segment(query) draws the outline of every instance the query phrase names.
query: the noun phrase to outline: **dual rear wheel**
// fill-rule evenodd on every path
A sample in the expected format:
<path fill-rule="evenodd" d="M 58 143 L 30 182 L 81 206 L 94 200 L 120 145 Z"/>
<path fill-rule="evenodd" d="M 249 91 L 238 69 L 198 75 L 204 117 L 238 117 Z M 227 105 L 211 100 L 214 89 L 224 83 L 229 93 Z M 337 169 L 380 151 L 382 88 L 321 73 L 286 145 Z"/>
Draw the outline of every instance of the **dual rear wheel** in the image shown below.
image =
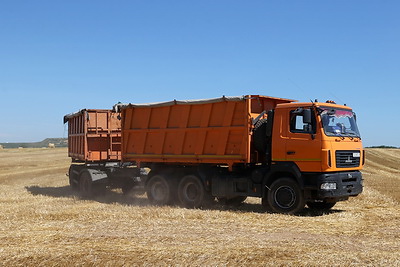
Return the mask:
<path fill-rule="evenodd" d="M 157 174 L 152 176 L 148 182 L 146 188 L 147 196 L 150 202 L 155 205 L 163 205 L 172 204 L 177 201 L 181 206 L 188 208 L 199 208 L 207 205 L 211 203 L 213 199 L 210 193 L 206 189 L 201 179 L 197 176 L 192 174 L 183 176 L 178 182 L 176 178 L 171 179 L 167 179 L 165 175 Z"/>
<path fill-rule="evenodd" d="M 214 199 L 206 189 L 201 179 L 197 176 L 193 174 L 183 176 L 178 182 L 174 179 L 167 179 L 166 175 L 158 174 L 151 177 L 147 184 L 146 189 L 148 198 L 153 205 L 163 205 L 172 204 L 177 200 L 180 205 L 187 208 L 198 208 L 206 206 L 212 203 Z M 267 193 L 262 202 L 269 212 L 280 213 L 293 214 L 302 210 L 305 206 L 305 200 L 303 192 L 297 182 L 290 178 L 280 178 L 271 184 Z M 240 204 L 246 199 L 244 196 L 228 200 L 221 198 L 221 201 L 232 201 L 232 204 Z M 176 192 L 176 184 L 178 185 Z"/>

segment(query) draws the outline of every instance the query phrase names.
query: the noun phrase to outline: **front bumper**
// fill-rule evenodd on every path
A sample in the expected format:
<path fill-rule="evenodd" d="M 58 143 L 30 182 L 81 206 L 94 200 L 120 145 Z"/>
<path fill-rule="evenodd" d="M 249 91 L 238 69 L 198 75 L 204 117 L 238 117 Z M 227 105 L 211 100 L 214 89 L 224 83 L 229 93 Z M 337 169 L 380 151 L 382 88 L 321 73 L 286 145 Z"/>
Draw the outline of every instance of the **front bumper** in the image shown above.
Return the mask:
<path fill-rule="evenodd" d="M 310 196 L 312 199 L 325 200 L 338 201 L 347 199 L 351 196 L 356 196 L 363 191 L 363 180 L 361 172 L 357 171 L 352 171 L 350 172 L 341 172 L 307 175 L 305 186 L 305 189 L 310 191 Z M 336 184 L 335 188 L 327 189 L 321 189 L 321 185 L 326 185 L 327 184 L 331 185 Z"/>

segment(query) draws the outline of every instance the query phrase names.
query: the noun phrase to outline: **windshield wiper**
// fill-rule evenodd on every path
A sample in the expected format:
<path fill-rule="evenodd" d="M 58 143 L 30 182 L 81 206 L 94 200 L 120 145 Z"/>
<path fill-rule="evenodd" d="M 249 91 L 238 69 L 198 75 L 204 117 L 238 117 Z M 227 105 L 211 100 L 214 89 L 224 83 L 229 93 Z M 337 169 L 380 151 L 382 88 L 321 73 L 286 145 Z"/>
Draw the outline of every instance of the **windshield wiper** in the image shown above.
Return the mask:
<path fill-rule="evenodd" d="M 344 137 L 341 133 L 335 133 L 335 135 L 340 137 L 342 141 L 343 140 L 345 139 L 345 135 Z"/>

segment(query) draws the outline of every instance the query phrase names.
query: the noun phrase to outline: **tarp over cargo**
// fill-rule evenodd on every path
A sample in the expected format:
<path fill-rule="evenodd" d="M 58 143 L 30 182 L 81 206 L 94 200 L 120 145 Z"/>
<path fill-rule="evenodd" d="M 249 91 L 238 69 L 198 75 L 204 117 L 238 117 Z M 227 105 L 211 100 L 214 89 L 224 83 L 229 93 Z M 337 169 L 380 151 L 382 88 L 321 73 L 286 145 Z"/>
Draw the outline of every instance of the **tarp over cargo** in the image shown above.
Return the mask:
<path fill-rule="evenodd" d="M 113 110 L 120 113 L 120 110 L 129 107 L 162 107 L 176 105 L 188 105 L 205 104 L 222 102 L 235 101 L 240 101 L 248 99 L 260 97 L 277 100 L 285 102 L 297 102 L 295 100 L 265 96 L 253 96 L 246 95 L 242 96 L 224 96 L 217 98 L 204 99 L 190 100 L 175 100 L 164 102 L 145 103 L 139 104 L 130 103 L 126 104 L 120 103 L 114 105 Z"/>

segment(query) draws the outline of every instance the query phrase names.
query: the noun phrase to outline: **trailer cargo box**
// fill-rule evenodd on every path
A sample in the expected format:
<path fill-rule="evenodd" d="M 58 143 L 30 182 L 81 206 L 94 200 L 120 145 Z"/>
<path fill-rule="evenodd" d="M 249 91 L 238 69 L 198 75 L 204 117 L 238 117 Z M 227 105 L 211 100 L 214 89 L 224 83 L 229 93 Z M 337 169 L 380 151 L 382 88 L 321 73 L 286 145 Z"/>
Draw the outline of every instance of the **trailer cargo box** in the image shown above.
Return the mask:
<path fill-rule="evenodd" d="M 121 122 L 119 118 L 119 114 L 110 110 L 90 109 L 85 109 L 75 113 L 64 116 L 64 123 L 68 122 L 68 152 L 73 161 L 90 162 L 121 161 Z"/>
<path fill-rule="evenodd" d="M 122 155 L 123 161 L 134 162 L 155 162 L 195 164 L 201 163 L 220 164 L 231 166 L 237 163 L 251 163 L 251 132 L 253 119 L 266 111 L 273 109 L 277 104 L 294 102 L 293 100 L 254 95 L 239 97 L 226 97 L 211 99 L 190 101 L 177 101 L 149 104 L 136 104 L 120 105 L 122 121 Z"/>

